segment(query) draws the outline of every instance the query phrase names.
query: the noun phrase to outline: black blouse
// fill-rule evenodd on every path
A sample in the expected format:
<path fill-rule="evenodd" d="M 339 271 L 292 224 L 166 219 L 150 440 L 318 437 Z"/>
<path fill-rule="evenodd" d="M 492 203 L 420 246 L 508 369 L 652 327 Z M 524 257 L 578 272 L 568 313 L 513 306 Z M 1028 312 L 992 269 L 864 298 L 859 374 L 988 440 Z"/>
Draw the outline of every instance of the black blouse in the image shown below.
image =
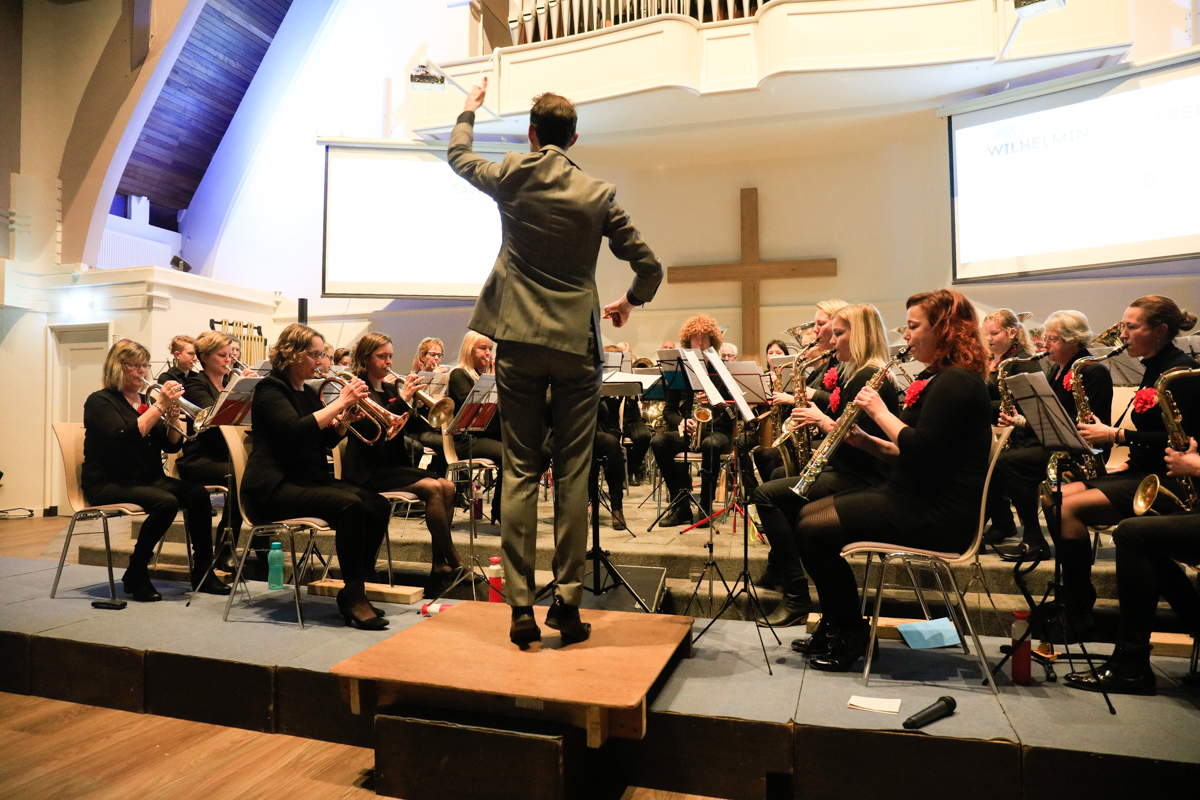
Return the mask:
<path fill-rule="evenodd" d="M 191 441 L 184 443 L 182 456 L 179 462 L 181 466 L 204 463 L 211 461 L 220 462 L 228 462 L 230 458 L 225 440 L 219 428 L 210 428 Z M 216 404 L 222 390 L 214 386 L 208 376 L 202 372 L 192 374 L 188 379 L 184 394 L 185 399 L 201 408 L 208 408 Z"/>
<path fill-rule="evenodd" d="M 252 506 L 254 497 L 268 498 L 281 482 L 319 485 L 329 482 L 326 448 L 335 447 L 342 437 L 333 425 L 319 427 L 314 415 L 324 407 L 315 389 L 307 384 L 300 390 L 295 390 L 284 372 L 275 369 L 256 386 L 252 401 L 252 423 L 253 445 L 244 476 L 246 502 Z"/>
<path fill-rule="evenodd" d="M 177 452 L 180 448 L 180 441 L 170 441 L 166 422 L 160 418 L 144 437 L 138 429 L 139 413 L 118 390 L 102 389 L 91 394 L 85 402 L 84 413 L 85 436 L 81 483 L 86 495 L 89 488 L 105 483 L 148 483 L 164 476 L 161 454 Z"/>
<path fill-rule="evenodd" d="M 829 469 L 839 472 L 854 474 L 870 480 L 883 478 L 886 471 L 884 463 L 862 449 L 842 443 L 830 460 Z M 880 371 L 879 366 L 869 365 L 858 370 L 848 378 L 845 371 L 839 374 L 837 383 L 830 393 L 831 417 L 837 422 L 853 403 L 858 394 Z M 897 415 L 899 407 L 898 396 L 890 377 L 879 387 L 879 394 L 889 412 Z M 882 430 L 866 413 L 859 413 L 856 424 L 868 435 L 887 439 Z"/>
<path fill-rule="evenodd" d="M 948 368 L 933 374 L 922 372 L 917 378 L 927 382 L 916 391 L 917 381 L 905 392 L 909 397 L 916 395 L 909 406 L 901 409 L 899 419 L 907 426 L 900 431 L 898 438 L 899 456 L 887 480 L 888 487 L 930 507 L 940 504 L 963 512 L 978 508 L 986 475 L 991 445 L 991 407 L 985 382 L 981 374 L 960 368 Z"/>
<path fill-rule="evenodd" d="M 1129 446 L 1129 469 L 1135 471 L 1165 474 L 1164 454 L 1170 440 L 1160 409 L 1156 403 L 1139 412 L 1135 394 L 1135 401 L 1130 411 L 1130 418 L 1137 431 L 1126 430 L 1123 435 Z M 1169 342 L 1158 354 L 1141 360 L 1146 370 L 1139 387 L 1139 393 L 1148 389 L 1152 390 L 1159 377 L 1169 370 L 1182 367 L 1190 369 L 1198 367 L 1197 361 Z M 1200 433 L 1200 393 L 1195 390 L 1198 381 L 1181 381 L 1171 388 L 1171 393 L 1183 417 L 1183 427 L 1194 436 Z"/>
<path fill-rule="evenodd" d="M 185 386 L 191 375 L 196 373 L 184 373 L 177 365 L 169 368 L 158 376 L 157 381 L 161 386 L 169 381 L 174 381 L 178 383 L 182 386 Z"/>
<path fill-rule="evenodd" d="M 357 485 L 365 485 L 375 473 L 392 468 L 413 466 L 410 452 L 402 434 L 387 441 L 382 435 L 376 443 L 369 445 L 352 435 L 347 442 L 343 467 L 343 479 Z M 398 416 L 413 410 L 399 395 L 399 385 L 395 383 L 381 383 L 382 391 L 376 392 L 368 383 L 369 397 L 389 412 Z M 353 425 L 356 430 L 369 438 L 376 433 L 374 424 L 369 420 L 361 420 Z M 417 415 L 410 412 L 409 420 L 403 430 L 407 433 Z M 365 373 L 357 376 L 367 382 Z"/>

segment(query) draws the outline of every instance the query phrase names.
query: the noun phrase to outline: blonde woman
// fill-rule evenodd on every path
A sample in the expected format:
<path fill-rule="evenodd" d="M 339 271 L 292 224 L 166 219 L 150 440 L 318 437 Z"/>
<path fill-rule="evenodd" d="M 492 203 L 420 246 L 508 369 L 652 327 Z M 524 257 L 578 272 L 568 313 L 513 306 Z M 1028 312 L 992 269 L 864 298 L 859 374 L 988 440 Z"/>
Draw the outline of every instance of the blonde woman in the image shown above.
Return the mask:
<path fill-rule="evenodd" d="M 771 545 L 775 563 L 780 571 L 783 597 L 775 611 L 758 624 L 785 627 L 803 622 L 811 608 L 808 584 L 800 559 L 794 533 L 801 509 L 808 501 L 842 492 L 876 485 L 883 480 L 883 462 L 866 452 L 843 442 L 809 491 L 807 500 L 791 491 L 797 479 L 784 477 L 762 484 L 754 493 L 752 502 L 757 506 L 764 533 Z M 829 367 L 829 414 L 815 405 L 794 408 L 791 415 L 794 422 L 818 427 L 822 433 L 828 433 L 866 385 L 879 373 L 888 360 L 888 348 L 883 324 L 878 310 L 871 304 L 845 306 L 836 311 L 830 322 L 830 337 L 840 368 Z M 878 393 L 888 411 L 894 415 L 898 410 L 897 393 L 889 377 L 880 388 Z M 860 415 L 861 428 L 871 436 L 882 437 L 882 430 L 868 416 Z"/>
<path fill-rule="evenodd" d="M 412 372 L 446 372 L 450 369 L 443 365 L 444 347 L 442 340 L 432 337 L 426 337 L 419 343 L 418 348 L 413 360 Z"/>
<path fill-rule="evenodd" d="M 85 497 L 91 505 L 135 503 L 147 513 L 122 580 L 124 591 L 140 603 L 162 600 L 149 578 L 148 567 L 154 548 L 182 509 L 193 550 L 193 587 L 211 594 L 228 594 L 230 590 L 208 571 L 212 559 L 211 508 L 207 490 L 201 485 L 163 475 L 161 454 L 179 452 L 182 438 L 178 429 L 180 409 L 173 403 L 183 394 L 183 386 L 168 380 L 155 400 L 141 393 L 151 357 L 145 346 L 124 338 L 113 345 L 105 358 L 102 388 L 88 397 L 84 409 L 85 440 L 81 482 Z"/>
<path fill-rule="evenodd" d="M 457 365 L 449 372 L 448 395 L 454 400 L 456 409 L 461 409 L 470 391 L 481 375 L 494 373 L 494 342 L 487 337 L 474 331 L 467 331 L 461 344 Z M 465 458 L 468 451 L 467 435 L 473 438 L 470 448 L 473 457 L 492 460 L 497 466 L 491 509 L 492 524 L 499 525 L 501 514 L 501 484 L 503 452 L 501 442 L 500 413 L 495 413 L 483 432 L 456 437 L 456 447 L 460 458 Z"/>

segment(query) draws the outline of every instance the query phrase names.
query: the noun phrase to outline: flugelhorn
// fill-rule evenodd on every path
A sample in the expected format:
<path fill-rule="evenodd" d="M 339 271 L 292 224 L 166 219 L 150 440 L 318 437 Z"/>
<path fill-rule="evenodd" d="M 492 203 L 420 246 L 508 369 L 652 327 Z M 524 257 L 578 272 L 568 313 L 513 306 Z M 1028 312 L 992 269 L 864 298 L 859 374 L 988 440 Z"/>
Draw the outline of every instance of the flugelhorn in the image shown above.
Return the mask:
<path fill-rule="evenodd" d="M 453 399 L 448 396 L 436 398 L 419 387 L 413 397 L 428 409 L 427 414 L 423 415 L 418 412 L 418 416 L 432 428 L 439 430 L 453 420 L 455 411 L 455 404 Z M 387 372 L 396 377 L 402 384 L 405 378 L 389 368 Z"/>
<path fill-rule="evenodd" d="M 367 396 L 355 404 L 376 427 L 376 434 L 369 439 L 351 425 L 348 430 L 367 444 L 375 444 L 382 438 L 389 441 L 394 438 L 406 424 L 406 420 L 388 411 Z M 329 384 L 344 388 L 356 377 L 348 373 L 338 373 L 330 371 L 319 387 L 318 393 L 323 404 L 328 405 L 325 399 L 325 389 Z"/>
<path fill-rule="evenodd" d="M 211 410 L 202 408 L 186 400 L 182 395 L 170 404 L 178 407 L 184 416 L 193 420 L 193 433 L 188 433 L 186 423 L 181 427 L 172 425 L 183 437 L 186 442 L 196 438 L 205 427 L 205 423 Z M 152 392 L 161 392 L 163 385 L 153 382 L 143 377 L 142 379 L 147 397 L 151 397 Z"/>

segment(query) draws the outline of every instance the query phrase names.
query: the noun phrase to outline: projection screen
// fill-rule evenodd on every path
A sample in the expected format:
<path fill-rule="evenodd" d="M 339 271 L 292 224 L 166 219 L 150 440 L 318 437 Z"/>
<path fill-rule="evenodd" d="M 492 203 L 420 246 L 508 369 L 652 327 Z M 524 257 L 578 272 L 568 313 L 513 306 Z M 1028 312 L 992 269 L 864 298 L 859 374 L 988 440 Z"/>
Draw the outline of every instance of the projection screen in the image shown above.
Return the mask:
<path fill-rule="evenodd" d="M 1200 136 L 1200 62 L 1194 62 L 1112 79 L 950 117 L 955 281 L 970 281 L 1193 258 L 1200 254 L 1200 219 L 1195 188 L 1200 185 L 1200 160 L 1195 155 Z"/>
<path fill-rule="evenodd" d="M 494 262 L 501 243 L 500 218 L 494 201 L 454 174 L 446 162 L 445 144 L 373 147 L 326 143 L 323 296 L 399 297 L 475 299 Z M 477 143 L 476 152 L 497 162 L 511 146 Z"/>

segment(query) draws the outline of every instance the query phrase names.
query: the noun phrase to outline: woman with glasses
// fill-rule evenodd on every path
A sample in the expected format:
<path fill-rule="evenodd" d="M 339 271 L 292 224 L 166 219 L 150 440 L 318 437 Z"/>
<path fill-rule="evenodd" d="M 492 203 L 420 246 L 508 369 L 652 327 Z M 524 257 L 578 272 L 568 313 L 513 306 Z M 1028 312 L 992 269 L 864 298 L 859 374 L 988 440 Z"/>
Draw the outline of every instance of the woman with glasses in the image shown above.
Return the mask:
<path fill-rule="evenodd" d="M 356 378 L 347 383 L 328 405 L 323 404 L 315 389 L 307 384 L 324 352 L 324 336 L 307 326 L 295 322 L 284 329 L 270 353 L 272 372 L 256 387 L 252 402 L 253 448 L 245 471 L 243 493 L 246 510 L 251 519 L 265 521 L 308 516 L 324 519 L 335 531 L 335 547 L 345 586 L 336 598 L 339 610 L 348 626 L 371 630 L 386 628 L 387 622 L 367 600 L 364 582 L 374 578 L 376 555 L 389 526 L 390 504 L 378 494 L 329 476 L 325 449 L 333 447 L 347 434 L 348 426 L 361 417 L 355 406 L 368 395 L 367 384 Z"/>
<path fill-rule="evenodd" d="M 175 381 L 168 381 L 154 400 L 142 392 L 150 358 L 146 347 L 124 338 L 113 345 L 106 357 L 103 369 L 103 388 L 87 397 L 84 410 L 85 439 L 81 481 L 85 499 L 92 505 L 131 503 L 141 506 L 147 515 L 139 531 L 133 554 L 122 578 L 124 591 L 140 603 L 161 600 L 161 596 L 150 581 L 148 567 L 154 548 L 182 509 L 193 552 L 192 587 L 211 594 L 228 594 L 231 590 L 208 571 L 212 558 L 211 506 L 207 490 L 201 485 L 164 476 L 161 454 L 178 452 L 181 444 L 179 409 L 175 402 L 183 393 L 183 387 Z"/>

